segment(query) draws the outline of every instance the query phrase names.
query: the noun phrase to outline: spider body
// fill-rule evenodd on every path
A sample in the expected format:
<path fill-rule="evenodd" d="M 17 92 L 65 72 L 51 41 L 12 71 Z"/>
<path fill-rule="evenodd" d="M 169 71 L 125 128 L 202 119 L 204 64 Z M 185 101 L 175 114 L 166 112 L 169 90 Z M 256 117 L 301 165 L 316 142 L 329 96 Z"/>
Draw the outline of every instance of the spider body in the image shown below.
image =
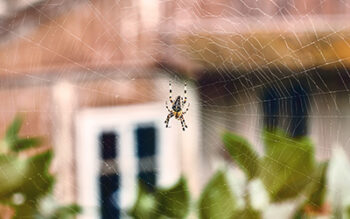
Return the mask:
<path fill-rule="evenodd" d="M 173 104 L 172 109 L 174 112 L 178 112 L 177 113 L 182 111 L 181 106 L 182 98 L 179 96 L 178 96 Z"/>
<path fill-rule="evenodd" d="M 184 94 L 184 98 L 180 97 L 182 96 L 177 96 L 176 100 L 174 102 L 172 99 L 172 95 L 171 82 L 169 82 L 169 101 L 170 101 L 172 105 L 171 110 L 169 108 L 166 101 L 166 108 L 169 112 L 169 113 L 165 121 L 166 127 L 167 129 L 169 126 L 170 117 L 171 119 L 174 115 L 175 119 L 182 121 L 181 122 L 183 131 L 185 131 L 185 128 L 188 128 L 185 122 L 184 116 L 187 112 L 189 108 L 189 103 L 185 111 L 183 111 L 183 107 L 184 109 L 186 102 L 187 104 L 187 98 L 186 94 L 187 94 L 186 84 L 185 83 Z"/>

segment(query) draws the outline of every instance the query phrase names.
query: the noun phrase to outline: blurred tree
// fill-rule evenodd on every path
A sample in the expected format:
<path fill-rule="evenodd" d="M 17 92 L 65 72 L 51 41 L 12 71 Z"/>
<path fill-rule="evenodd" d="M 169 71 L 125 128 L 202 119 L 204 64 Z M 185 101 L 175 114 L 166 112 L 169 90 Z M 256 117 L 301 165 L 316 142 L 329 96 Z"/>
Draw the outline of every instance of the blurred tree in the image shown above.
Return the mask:
<path fill-rule="evenodd" d="M 8 128 L 4 137 L 0 142 L 0 202 L 3 208 L 7 208 L 12 210 L 5 212 L 12 212 L 10 217 L 15 218 L 47 218 L 51 219 L 58 218 L 70 218 L 80 212 L 80 208 L 76 205 L 60 206 L 53 202 L 51 202 L 50 208 L 44 207 L 49 205 L 47 197 L 51 196 L 51 191 L 54 184 L 54 176 L 49 173 L 49 167 L 52 159 L 53 153 L 51 149 L 32 156 L 20 156 L 20 152 L 23 152 L 28 149 L 38 147 L 41 143 L 41 139 L 37 138 L 22 138 L 18 136 L 22 121 L 21 117 L 17 116 Z M 0 216 L 5 217 L 7 216 L 0 213 Z"/>

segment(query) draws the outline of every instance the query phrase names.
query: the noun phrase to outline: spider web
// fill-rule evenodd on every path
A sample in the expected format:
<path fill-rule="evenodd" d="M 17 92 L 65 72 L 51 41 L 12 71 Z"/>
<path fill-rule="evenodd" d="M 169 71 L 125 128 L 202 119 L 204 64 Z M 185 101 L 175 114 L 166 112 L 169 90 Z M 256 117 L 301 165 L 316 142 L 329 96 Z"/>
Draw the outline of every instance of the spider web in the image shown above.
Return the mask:
<path fill-rule="evenodd" d="M 224 166 L 232 168 L 221 140 L 222 131 L 227 129 L 245 137 L 263 154 L 262 131 L 267 124 L 266 118 L 276 107 L 280 110 L 271 117 L 278 120 L 278 126 L 292 135 L 300 134 L 309 136 L 314 143 L 318 160 L 329 159 L 333 145 L 342 145 L 348 154 L 349 136 L 346 131 L 349 126 L 349 50 L 349 27 L 348 22 L 350 1 L 313 0 L 247 1 L 242 0 L 228 1 L 197 0 L 193 1 L 150 0 L 130 1 L 98 1 L 88 0 L 77 3 L 73 8 L 53 16 L 46 11 L 44 7 L 24 1 L 38 16 L 35 25 L 25 24 L 24 28 L 14 29 L 10 26 L 0 26 L 1 31 L 8 33 L 9 40 L 2 42 L 3 61 L 0 68 L 2 72 L 22 77 L 21 79 L 4 76 L 2 96 L 11 95 L 1 115 L 3 122 L 10 115 L 20 112 L 40 115 L 25 125 L 27 129 L 38 123 L 38 129 L 26 130 L 28 134 L 41 134 L 50 138 L 53 134 L 42 124 L 49 123 L 53 133 L 60 133 L 61 124 L 56 124 L 58 110 L 73 116 L 71 108 L 56 109 L 55 103 L 44 95 L 58 82 L 68 80 L 78 95 L 89 92 L 94 98 L 78 100 L 80 107 L 99 107 L 100 97 L 109 106 L 134 103 L 161 102 L 168 100 L 168 80 L 174 83 L 173 98 L 183 93 L 183 84 L 187 80 L 190 109 L 185 118 L 190 129 L 183 134 L 178 120 L 170 119 L 170 131 L 188 141 L 194 136 L 198 137 L 198 148 L 182 149 L 185 160 L 193 159 L 194 168 L 189 171 L 184 167 L 190 186 L 189 192 L 196 198 L 213 173 Z M 65 20 L 64 13 L 73 13 L 72 18 L 86 20 L 102 27 L 89 36 L 89 30 L 84 26 L 68 26 L 76 20 Z M 35 107 L 26 107 L 19 103 L 25 96 L 20 92 L 32 92 Z M 53 47 L 48 41 L 54 40 L 58 31 L 68 38 L 57 41 Z M 47 60 L 36 57 L 38 49 L 51 55 Z M 242 173 L 235 170 L 237 178 L 234 187 L 243 182 Z M 48 1 L 47 7 L 60 6 L 64 1 Z M 60 180 L 71 184 L 73 176 L 68 174 Z M 46 62 L 39 75 L 36 67 L 41 65 L 40 59 Z M 75 44 L 84 50 L 81 54 L 74 49 Z M 33 52 L 32 60 L 21 54 Z M 59 100 L 68 100 L 69 96 L 57 96 Z M 165 120 L 167 112 L 164 105 L 164 113 L 160 118 Z M 27 58 L 29 63 L 21 63 L 22 56 Z M 126 209 L 122 209 L 122 215 L 127 216 Z M 73 193 L 79 189 L 73 184 Z M 24 44 L 25 52 L 19 50 Z M 22 22 L 30 20 L 24 16 Z M 192 211 L 191 216 L 196 217 L 196 213 Z M 190 175 L 197 171 L 196 176 Z"/>

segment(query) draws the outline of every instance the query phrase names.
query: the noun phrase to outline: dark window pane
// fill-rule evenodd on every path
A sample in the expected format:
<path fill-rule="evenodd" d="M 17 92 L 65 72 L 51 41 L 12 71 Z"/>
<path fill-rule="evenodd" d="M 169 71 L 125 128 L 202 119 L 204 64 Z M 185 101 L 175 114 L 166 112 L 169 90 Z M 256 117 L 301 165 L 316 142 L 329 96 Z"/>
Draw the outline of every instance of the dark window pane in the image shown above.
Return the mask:
<path fill-rule="evenodd" d="M 269 130 L 273 130 L 277 128 L 278 122 L 279 105 L 278 100 L 279 100 L 277 90 L 273 87 L 270 88 L 265 90 L 263 96 L 263 102 L 264 122 L 264 126 Z"/>
<path fill-rule="evenodd" d="M 101 213 L 102 219 L 119 219 L 120 217 L 120 210 L 118 205 L 119 199 L 118 201 L 119 177 L 117 174 L 112 174 L 110 175 L 104 175 L 100 176 L 100 188 L 101 200 L 100 198 Z"/>
<path fill-rule="evenodd" d="M 140 128 L 137 128 L 136 132 L 137 146 L 137 154 L 138 158 L 141 158 L 155 155 L 155 151 L 156 147 L 155 145 L 156 139 L 156 134 L 155 136 L 156 131 L 154 127 L 144 127 Z"/>
<path fill-rule="evenodd" d="M 155 154 L 156 152 L 156 129 L 153 127 L 141 127 L 136 129 L 136 135 L 138 163 L 138 178 L 148 189 L 152 191 L 156 183 L 156 168 L 155 164 L 156 158 Z"/>
<path fill-rule="evenodd" d="M 295 86 L 293 90 L 293 96 L 291 100 L 291 126 L 290 131 L 292 136 L 294 137 L 305 136 L 307 133 L 307 120 L 309 104 L 309 100 L 307 94 L 307 92 L 303 87 L 299 86 Z"/>
<path fill-rule="evenodd" d="M 115 133 L 113 132 L 103 132 L 100 136 L 100 141 L 101 155 L 103 160 L 114 159 L 116 158 L 117 148 L 117 137 Z"/>
<path fill-rule="evenodd" d="M 154 171 L 150 172 L 139 172 L 138 174 L 138 178 L 143 185 L 145 186 L 148 191 L 154 191 L 156 182 L 156 172 Z"/>
<path fill-rule="evenodd" d="M 99 137 L 100 152 L 101 156 L 102 164 L 100 171 L 99 185 L 100 189 L 100 193 L 101 219 L 111 219 L 120 218 L 120 213 L 118 196 L 119 188 L 119 177 L 117 171 L 117 167 L 112 165 L 117 155 L 117 151 L 118 137 L 115 132 L 103 132 Z M 114 166 L 111 172 L 110 168 L 106 168 L 106 166 L 109 167 Z M 109 165 L 103 165 L 107 163 Z"/>
<path fill-rule="evenodd" d="M 293 83 L 285 92 L 278 92 L 277 88 L 272 85 L 272 86 L 264 90 L 263 95 L 264 128 L 265 127 L 270 130 L 273 130 L 278 127 L 284 130 L 294 137 L 305 136 L 307 133 L 307 123 L 309 103 L 308 95 L 308 91 L 302 85 L 297 83 Z M 282 119 L 286 123 L 282 124 Z"/>

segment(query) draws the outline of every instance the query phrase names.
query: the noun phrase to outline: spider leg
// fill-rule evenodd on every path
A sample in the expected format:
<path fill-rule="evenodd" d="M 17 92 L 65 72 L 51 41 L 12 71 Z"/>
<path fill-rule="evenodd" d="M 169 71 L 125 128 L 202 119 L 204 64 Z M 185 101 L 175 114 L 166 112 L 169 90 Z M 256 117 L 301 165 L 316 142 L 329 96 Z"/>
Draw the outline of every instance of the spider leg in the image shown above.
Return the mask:
<path fill-rule="evenodd" d="M 185 131 L 185 129 L 184 124 L 182 118 L 181 121 L 180 119 L 183 131 Z"/>
<path fill-rule="evenodd" d="M 173 103 L 172 96 L 172 90 L 171 81 L 169 81 L 169 99 L 171 103 Z"/>
<path fill-rule="evenodd" d="M 166 103 L 166 108 L 169 112 L 170 113 L 172 114 L 172 112 L 169 108 L 166 100 L 165 105 Z"/>
<path fill-rule="evenodd" d="M 164 123 L 166 124 L 166 128 L 168 128 L 170 118 L 174 116 L 173 113 L 169 113 Z"/>
<path fill-rule="evenodd" d="M 182 115 L 184 115 L 188 112 L 190 105 L 190 103 L 188 103 L 188 105 L 185 111 L 184 110 Z"/>
<path fill-rule="evenodd" d="M 184 118 L 183 117 L 183 121 L 185 128 L 189 128 L 188 127 L 186 123 Z"/>
<path fill-rule="evenodd" d="M 184 105 L 187 101 L 187 84 L 185 81 L 184 90 L 184 99 L 183 103 Z"/>
<path fill-rule="evenodd" d="M 186 124 L 185 120 L 183 116 L 181 116 L 181 122 L 183 130 L 184 132 L 186 127 L 187 129 L 188 127 Z"/>

